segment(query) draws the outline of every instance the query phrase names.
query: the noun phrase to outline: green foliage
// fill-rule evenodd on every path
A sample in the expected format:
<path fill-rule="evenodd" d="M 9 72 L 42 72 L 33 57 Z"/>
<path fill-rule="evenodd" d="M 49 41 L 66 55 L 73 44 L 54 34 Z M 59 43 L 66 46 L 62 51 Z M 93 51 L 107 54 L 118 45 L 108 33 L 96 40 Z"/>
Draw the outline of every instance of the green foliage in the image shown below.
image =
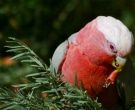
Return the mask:
<path fill-rule="evenodd" d="M 26 75 L 28 81 L 26 83 L 20 84 L 12 85 L 12 89 L 6 89 L 5 87 L 0 89 L 0 104 L 1 102 L 0 109 L 3 110 L 13 109 L 18 110 L 46 110 L 63 110 L 61 109 L 68 110 L 102 110 L 101 104 L 97 102 L 97 100 L 92 99 L 88 96 L 86 92 L 74 86 L 72 86 L 66 83 L 63 83 L 60 79 L 60 75 L 54 72 L 54 70 L 52 66 L 48 67 L 47 66 L 28 46 L 14 38 L 9 38 L 8 44 L 7 48 L 9 48 L 8 52 L 12 52 L 16 54 L 12 59 L 16 59 L 28 64 L 36 69 L 36 73 L 33 73 Z"/>
<path fill-rule="evenodd" d="M 23 81 L 27 78 L 23 77 L 29 73 L 36 71 L 35 70 L 27 65 L 23 65 L 16 62 L 17 63 L 12 64 L 14 65 L 6 66 L 0 66 L 0 86 L 11 85 L 11 84 L 25 82 Z"/>

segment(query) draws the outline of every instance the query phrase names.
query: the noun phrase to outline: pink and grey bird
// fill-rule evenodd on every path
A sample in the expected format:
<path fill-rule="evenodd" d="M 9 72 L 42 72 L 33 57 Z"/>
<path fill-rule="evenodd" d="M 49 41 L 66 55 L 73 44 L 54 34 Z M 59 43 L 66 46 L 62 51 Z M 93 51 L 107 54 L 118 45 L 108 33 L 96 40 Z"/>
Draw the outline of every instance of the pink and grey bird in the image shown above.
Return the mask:
<path fill-rule="evenodd" d="M 91 97 L 98 97 L 99 100 L 102 104 L 107 110 L 117 110 L 117 109 L 119 105 L 119 96 L 116 89 L 116 80 L 119 73 L 124 65 L 125 65 L 127 56 L 128 56 L 131 51 L 133 43 L 133 38 L 132 34 L 124 24 L 120 21 L 119 20 L 109 16 L 108 17 L 102 16 L 100 16 L 95 19 L 87 24 L 79 31 L 73 34 L 65 41 L 59 45 L 55 51 L 53 56 L 52 59 L 52 63 L 56 71 L 56 72 L 60 72 L 62 75 L 62 80 L 71 84 L 72 85 L 74 85 L 75 81 L 75 77 L 77 77 L 78 86 L 84 85 L 83 86 L 84 88 Z"/>

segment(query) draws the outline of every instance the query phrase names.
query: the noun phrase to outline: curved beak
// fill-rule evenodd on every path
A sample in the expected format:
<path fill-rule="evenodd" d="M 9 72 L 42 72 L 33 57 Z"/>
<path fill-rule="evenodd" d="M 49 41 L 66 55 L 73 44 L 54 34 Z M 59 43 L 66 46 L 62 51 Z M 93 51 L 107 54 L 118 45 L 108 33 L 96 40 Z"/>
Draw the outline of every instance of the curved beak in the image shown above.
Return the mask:
<path fill-rule="evenodd" d="M 107 78 L 104 86 L 105 87 L 107 88 L 110 84 L 114 84 L 115 83 L 118 76 L 126 62 L 126 58 L 120 57 L 121 56 L 116 56 L 116 57 L 112 63 L 112 66 L 116 68 Z"/>
<path fill-rule="evenodd" d="M 124 66 L 126 62 L 126 58 L 124 58 L 119 56 L 118 55 L 112 63 L 112 66 L 116 68 L 117 71 L 118 69 L 119 73 L 121 71 L 123 66 Z"/>

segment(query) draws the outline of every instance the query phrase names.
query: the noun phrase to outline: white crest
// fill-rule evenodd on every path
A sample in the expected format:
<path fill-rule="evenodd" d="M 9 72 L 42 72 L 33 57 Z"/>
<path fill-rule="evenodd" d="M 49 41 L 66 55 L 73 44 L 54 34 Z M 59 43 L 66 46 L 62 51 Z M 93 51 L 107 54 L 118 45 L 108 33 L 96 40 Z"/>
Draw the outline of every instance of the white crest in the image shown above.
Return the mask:
<path fill-rule="evenodd" d="M 109 16 L 108 17 L 102 16 L 100 16 L 96 18 L 97 22 L 97 27 L 99 31 L 103 33 L 106 39 L 111 42 L 115 45 L 118 52 L 124 54 L 122 55 L 127 55 L 131 50 L 133 43 L 134 39 L 133 41 L 133 37 L 132 34 L 124 24 L 120 21 L 114 18 Z"/>

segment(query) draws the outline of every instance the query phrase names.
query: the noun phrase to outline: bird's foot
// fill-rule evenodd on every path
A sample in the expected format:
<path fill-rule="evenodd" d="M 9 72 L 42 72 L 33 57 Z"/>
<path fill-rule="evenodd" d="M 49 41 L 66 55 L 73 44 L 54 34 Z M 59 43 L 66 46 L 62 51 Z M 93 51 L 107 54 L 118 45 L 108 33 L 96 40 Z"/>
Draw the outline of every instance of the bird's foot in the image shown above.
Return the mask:
<path fill-rule="evenodd" d="M 114 83 L 110 80 L 108 79 L 106 79 L 104 84 L 103 85 L 104 88 L 107 88 L 112 84 Z"/>

